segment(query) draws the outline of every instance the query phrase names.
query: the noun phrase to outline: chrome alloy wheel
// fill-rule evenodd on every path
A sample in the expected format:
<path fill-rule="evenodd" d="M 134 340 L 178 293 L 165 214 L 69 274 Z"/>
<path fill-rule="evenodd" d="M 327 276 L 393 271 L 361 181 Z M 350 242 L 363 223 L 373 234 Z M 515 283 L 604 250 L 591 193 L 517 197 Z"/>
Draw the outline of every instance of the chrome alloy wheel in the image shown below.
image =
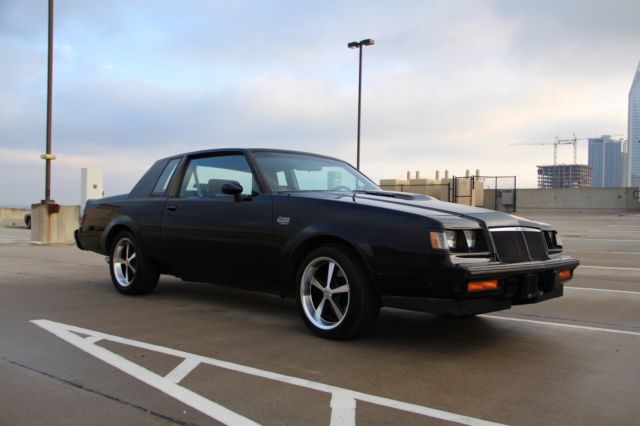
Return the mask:
<path fill-rule="evenodd" d="M 300 289 L 300 296 L 304 312 L 309 321 L 316 327 L 325 330 L 335 329 L 344 319 L 349 308 L 350 296 L 349 282 L 343 269 L 335 260 L 327 257 L 319 257 L 312 260 L 305 269 L 302 275 Z"/>
<path fill-rule="evenodd" d="M 135 249 L 132 241 L 128 238 L 121 238 L 118 242 L 113 252 L 112 265 L 114 275 L 119 285 L 123 287 L 128 287 L 135 280 L 137 263 Z"/>

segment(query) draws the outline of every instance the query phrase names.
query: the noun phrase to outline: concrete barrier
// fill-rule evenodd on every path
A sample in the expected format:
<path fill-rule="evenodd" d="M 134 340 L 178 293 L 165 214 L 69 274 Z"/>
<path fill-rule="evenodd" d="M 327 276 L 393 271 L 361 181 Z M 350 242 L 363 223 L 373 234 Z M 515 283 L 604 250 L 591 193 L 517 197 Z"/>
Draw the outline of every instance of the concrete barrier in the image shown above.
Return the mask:
<path fill-rule="evenodd" d="M 640 211 L 640 202 L 638 198 L 638 188 L 564 188 L 560 189 L 517 189 L 517 211 L 527 210 L 581 212 L 613 212 Z M 485 195 L 485 199 L 493 200 L 493 193 Z"/>
<path fill-rule="evenodd" d="M 75 244 L 73 232 L 79 228 L 80 209 L 80 205 L 32 204 L 32 217 L 31 240 L 45 243 L 58 244 Z"/>
<path fill-rule="evenodd" d="M 12 227 L 22 227 L 26 226 L 24 220 L 24 216 L 31 211 L 27 209 L 7 208 L 0 208 L 0 226 L 3 227 L 11 226 Z"/>

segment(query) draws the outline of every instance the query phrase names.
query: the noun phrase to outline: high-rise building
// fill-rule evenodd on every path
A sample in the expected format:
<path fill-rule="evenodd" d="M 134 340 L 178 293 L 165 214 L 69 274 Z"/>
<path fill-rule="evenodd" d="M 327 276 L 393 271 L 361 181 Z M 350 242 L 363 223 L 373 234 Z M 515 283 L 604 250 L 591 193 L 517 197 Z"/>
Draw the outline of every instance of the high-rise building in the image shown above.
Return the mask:
<path fill-rule="evenodd" d="M 628 115 L 628 169 L 627 184 L 631 186 L 640 186 L 640 64 L 639 62 L 631 87 L 629 94 Z"/>
<path fill-rule="evenodd" d="M 559 188 L 571 188 L 592 187 L 592 170 L 590 166 L 577 164 L 561 164 L 559 165 L 543 165 L 537 166 L 538 172 L 538 188 L 546 189 Z"/>
<path fill-rule="evenodd" d="M 588 143 L 588 165 L 593 169 L 592 182 L 592 187 L 619 187 L 626 186 L 625 168 L 626 152 L 626 145 L 623 140 L 612 140 L 609 135 L 603 135 L 599 138 L 589 138 Z"/>

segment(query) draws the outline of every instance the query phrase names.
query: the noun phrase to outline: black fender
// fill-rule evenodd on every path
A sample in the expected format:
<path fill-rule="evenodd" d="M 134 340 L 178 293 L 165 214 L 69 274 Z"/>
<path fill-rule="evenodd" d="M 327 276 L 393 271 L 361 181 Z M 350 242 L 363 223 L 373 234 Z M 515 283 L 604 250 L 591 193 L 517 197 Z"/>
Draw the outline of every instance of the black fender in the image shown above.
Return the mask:
<path fill-rule="evenodd" d="M 279 253 L 277 282 L 280 283 L 280 290 L 282 295 L 292 294 L 298 264 L 310 249 L 320 244 L 341 242 L 348 245 L 356 251 L 369 271 L 373 281 L 374 275 L 375 257 L 373 249 L 365 237 L 357 231 L 344 226 L 332 224 L 313 224 L 300 230 L 290 238 Z"/>
<path fill-rule="evenodd" d="M 133 233 L 136 238 L 139 239 L 139 227 L 131 217 L 125 215 L 121 215 L 114 218 L 105 228 L 101 236 L 100 241 L 100 245 L 105 249 L 105 253 L 109 254 L 110 247 L 111 243 L 111 239 L 114 236 L 113 231 L 118 228 L 126 228 Z"/>

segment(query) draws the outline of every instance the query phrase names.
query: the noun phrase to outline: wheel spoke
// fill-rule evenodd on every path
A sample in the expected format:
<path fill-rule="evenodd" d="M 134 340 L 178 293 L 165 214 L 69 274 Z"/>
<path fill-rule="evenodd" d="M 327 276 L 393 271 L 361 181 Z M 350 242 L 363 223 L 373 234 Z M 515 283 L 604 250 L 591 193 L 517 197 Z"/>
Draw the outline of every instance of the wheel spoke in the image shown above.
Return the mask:
<path fill-rule="evenodd" d="M 300 286 L 300 299 L 304 313 L 313 328 L 324 330 L 333 330 L 340 326 L 350 313 L 350 289 L 349 280 L 341 264 L 330 257 L 320 256 L 309 262 L 302 274 Z"/>
<path fill-rule="evenodd" d="M 339 293 L 348 293 L 349 291 L 349 286 L 346 284 L 332 290 L 333 295 L 334 294 Z"/>
<path fill-rule="evenodd" d="M 332 298 L 329 299 L 332 308 L 336 315 L 338 319 L 338 321 L 340 321 L 344 315 Z"/>
<path fill-rule="evenodd" d="M 137 268 L 137 257 L 135 245 L 129 238 L 123 237 L 117 243 L 112 253 L 111 266 L 115 281 L 118 286 L 123 288 L 132 285 L 136 278 Z"/>
<path fill-rule="evenodd" d="M 314 277 L 311 280 L 311 285 L 322 291 L 324 288 L 320 282 Z"/>
<path fill-rule="evenodd" d="M 333 262 L 329 262 L 328 267 L 328 271 L 326 284 L 326 288 L 330 288 L 330 286 L 333 276 L 336 264 Z"/>
<path fill-rule="evenodd" d="M 322 312 L 327 299 L 325 298 L 324 297 L 316 309 L 315 315 L 314 316 L 316 321 L 320 321 L 321 319 Z"/>

